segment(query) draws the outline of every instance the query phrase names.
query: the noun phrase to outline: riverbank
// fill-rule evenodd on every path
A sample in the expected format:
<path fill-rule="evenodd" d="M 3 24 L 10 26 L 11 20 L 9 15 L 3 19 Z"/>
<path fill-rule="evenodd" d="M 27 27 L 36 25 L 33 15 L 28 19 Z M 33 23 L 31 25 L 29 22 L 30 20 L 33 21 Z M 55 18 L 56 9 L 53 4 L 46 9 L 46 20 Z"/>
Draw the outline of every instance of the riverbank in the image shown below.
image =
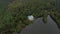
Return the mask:
<path fill-rule="evenodd" d="M 55 18 L 51 15 L 50 14 L 51 17 L 56 23 L 59 29 L 60 29 L 60 22 Z"/>
<path fill-rule="evenodd" d="M 38 18 L 34 21 L 33 20 L 33 24 L 31 24 L 25 27 L 20 33 L 20 34 L 60 34 L 60 30 L 58 29 L 57 25 L 53 19 L 48 15 L 47 19 L 47 23 L 45 24 L 44 25 L 43 18 L 42 17 Z M 43 33 L 43 32 L 44 32 L 45 33 Z"/>

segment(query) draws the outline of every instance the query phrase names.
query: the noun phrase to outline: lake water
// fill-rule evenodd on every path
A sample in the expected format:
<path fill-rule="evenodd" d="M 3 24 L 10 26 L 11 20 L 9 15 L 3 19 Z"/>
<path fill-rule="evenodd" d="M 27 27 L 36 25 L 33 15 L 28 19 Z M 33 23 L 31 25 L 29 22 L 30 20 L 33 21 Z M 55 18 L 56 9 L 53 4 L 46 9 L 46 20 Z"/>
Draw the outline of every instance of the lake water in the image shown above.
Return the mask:
<path fill-rule="evenodd" d="M 27 26 L 25 26 L 27 27 L 23 29 L 20 34 L 60 34 L 60 30 L 58 28 L 56 24 L 51 18 L 48 14 L 47 20 L 47 24 L 44 24 L 42 20 L 42 17 L 37 19 L 32 22 L 34 23 Z"/>

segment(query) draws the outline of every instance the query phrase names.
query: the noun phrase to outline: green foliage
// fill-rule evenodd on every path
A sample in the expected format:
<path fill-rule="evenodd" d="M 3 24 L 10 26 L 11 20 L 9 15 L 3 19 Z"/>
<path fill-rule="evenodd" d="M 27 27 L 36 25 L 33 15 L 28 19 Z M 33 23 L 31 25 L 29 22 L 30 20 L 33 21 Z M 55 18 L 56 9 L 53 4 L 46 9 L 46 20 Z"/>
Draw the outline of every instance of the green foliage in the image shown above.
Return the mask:
<path fill-rule="evenodd" d="M 52 18 L 56 23 L 59 29 L 60 29 L 60 13 L 56 12 L 52 12 L 51 15 Z"/>
<path fill-rule="evenodd" d="M 36 18 L 43 17 L 44 24 L 45 23 L 47 23 L 47 16 L 48 14 L 52 16 L 53 19 L 57 21 L 57 23 L 59 26 L 60 28 L 60 23 L 59 25 L 60 19 L 58 18 L 60 18 L 60 14 L 55 11 L 59 11 L 55 8 L 57 7 L 52 3 L 54 2 L 49 2 L 46 0 L 45 1 L 41 0 L 27 0 L 23 1 L 19 0 L 16 0 L 10 3 L 9 4 L 7 9 L 5 13 L 4 12 L 5 17 L 4 15 L 3 18 L 0 24 L 0 32 L 1 32 L 6 34 L 11 33 L 12 34 L 20 32 L 24 27 L 32 23 L 32 21 L 29 21 L 27 18 L 28 15 L 32 15 Z M 58 17 L 56 17 L 57 15 Z M 7 33 L 5 33 L 5 32 L 6 32 Z"/>

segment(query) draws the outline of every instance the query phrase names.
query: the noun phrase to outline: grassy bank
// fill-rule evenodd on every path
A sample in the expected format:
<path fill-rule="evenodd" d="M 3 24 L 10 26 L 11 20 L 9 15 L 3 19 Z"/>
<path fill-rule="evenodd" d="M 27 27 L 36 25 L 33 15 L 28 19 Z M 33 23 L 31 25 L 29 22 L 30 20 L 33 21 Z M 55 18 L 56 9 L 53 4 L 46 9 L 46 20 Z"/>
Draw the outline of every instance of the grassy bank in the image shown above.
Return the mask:
<path fill-rule="evenodd" d="M 52 14 L 53 13 L 50 14 L 51 18 L 55 21 L 59 29 L 60 29 L 60 13 L 55 12 Z"/>

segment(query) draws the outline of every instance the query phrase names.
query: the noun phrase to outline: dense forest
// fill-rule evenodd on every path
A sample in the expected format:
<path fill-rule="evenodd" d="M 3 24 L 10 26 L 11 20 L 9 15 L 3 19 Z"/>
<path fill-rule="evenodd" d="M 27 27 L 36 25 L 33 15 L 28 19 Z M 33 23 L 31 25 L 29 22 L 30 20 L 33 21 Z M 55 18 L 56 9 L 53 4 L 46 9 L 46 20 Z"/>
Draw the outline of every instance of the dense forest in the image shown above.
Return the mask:
<path fill-rule="evenodd" d="M 47 23 L 47 16 L 50 15 L 53 20 L 55 21 L 59 29 L 60 28 L 60 5 L 59 2 L 56 2 L 60 0 L 13 0 L 13 1 L 7 1 L 7 0 L 5 0 L 5 1 L 7 1 L 7 3 L 5 3 L 5 5 L 4 5 L 4 2 L 3 5 L 1 4 L 1 6 L 0 6 L 0 14 L 1 16 L 0 16 L 0 32 L 1 34 L 16 34 L 16 33 L 20 33 L 20 32 L 23 28 L 25 28 L 25 26 L 29 25 L 29 24 L 32 24 L 32 21 L 30 21 L 27 18 L 28 15 L 33 15 L 35 18 L 40 18 L 40 17 L 43 17 L 43 21 L 45 24 Z M 4 0 L 3 0 L 4 1 Z M 3 7 L 2 7 L 3 6 Z"/>

